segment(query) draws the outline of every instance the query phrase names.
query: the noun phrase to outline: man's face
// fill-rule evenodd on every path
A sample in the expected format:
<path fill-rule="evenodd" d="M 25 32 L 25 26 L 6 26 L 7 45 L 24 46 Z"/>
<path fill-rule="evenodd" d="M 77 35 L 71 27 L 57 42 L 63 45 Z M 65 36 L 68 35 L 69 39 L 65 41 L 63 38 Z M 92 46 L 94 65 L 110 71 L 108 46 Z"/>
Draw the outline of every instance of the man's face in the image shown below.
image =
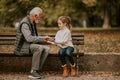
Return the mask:
<path fill-rule="evenodd" d="M 35 15 L 35 23 L 39 23 L 42 18 L 43 14 L 44 13 L 39 13 L 41 14 Z"/>

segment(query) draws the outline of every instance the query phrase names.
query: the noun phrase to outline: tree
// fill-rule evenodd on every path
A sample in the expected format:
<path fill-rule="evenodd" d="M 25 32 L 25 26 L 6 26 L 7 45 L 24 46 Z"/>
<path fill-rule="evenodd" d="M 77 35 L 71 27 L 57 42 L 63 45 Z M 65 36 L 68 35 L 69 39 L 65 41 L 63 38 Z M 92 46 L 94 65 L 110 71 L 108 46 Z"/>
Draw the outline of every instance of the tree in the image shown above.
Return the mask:
<path fill-rule="evenodd" d="M 74 17 L 72 16 L 76 17 L 73 15 L 76 15 L 72 13 L 75 13 L 76 8 L 75 10 L 74 5 L 75 1 L 73 0 L 44 0 L 46 1 L 43 0 L 40 4 L 40 5 L 44 11 L 44 15 L 45 14 L 43 18 L 44 20 L 42 21 L 46 21 L 43 23 L 47 26 L 54 26 L 52 25 L 58 26 L 54 23 L 56 22 L 57 23 L 58 16 L 59 17 L 65 15 L 70 16 L 72 18 Z"/>
<path fill-rule="evenodd" d="M 2 22 L 4 26 L 8 26 L 13 27 L 14 25 L 13 26 L 14 21 L 18 20 L 26 15 L 27 15 L 27 11 L 28 11 L 35 6 L 38 5 L 39 0 L 34 1 L 28 0 L 10 0 L 4 1 L 6 0 L 0 0 L 0 6 L 1 4 L 0 8 L 0 12 L 2 16 L 1 19 L 2 20 L 4 20 L 0 22 Z"/>
<path fill-rule="evenodd" d="M 112 27 L 111 26 L 110 20 L 111 10 L 111 0 L 109 2 L 106 0 L 102 0 L 104 1 L 101 1 L 103 6 L 104 18 L 103 26 L 101 27 L 106 28 Z"/>
<path fill-rule="evenodd" d="M 112 26 L 112 25 L 116 25 L 119 26 L 120 24 L 120 1 L 116 0 L 108 0 L 110 1 L 104 0 L 10 0 L 4 1 L 6 0 L 0 0 L 0 23 L 4 25 L 5 26 L 10 26 L 12 27 L 14 22 L 19 21 L 25 16 L 26 16 L 31 9 L 36 6 L 40 6 L 43 9 L 44 15 L 43 19 L 39 25 L 41 26 L 48 27 L 57 26 L 57 21 L 58 17 L 63 16 L 61 15 L 66 15 L 71 17 L 73 24 L 73 26 L 82 26 L 86 28 L 88 26 L 93 26 L 91 27 L 98 26 L 102 26 L 104 28 L 108 28 Z"/>

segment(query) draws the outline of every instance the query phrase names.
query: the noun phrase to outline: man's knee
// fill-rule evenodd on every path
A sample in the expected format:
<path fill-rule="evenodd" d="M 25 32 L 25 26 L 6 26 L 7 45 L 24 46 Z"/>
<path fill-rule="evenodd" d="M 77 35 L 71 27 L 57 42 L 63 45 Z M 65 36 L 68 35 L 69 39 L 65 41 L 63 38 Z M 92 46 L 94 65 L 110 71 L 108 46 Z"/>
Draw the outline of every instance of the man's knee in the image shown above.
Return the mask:
<path fill-rule="evenodd" d="M 43 50 L 49 51 L 51 49 L 47 46 L 42 47 L 45 49 Z"/>
<path fill-rule="evenodd" d="M 46 50 L 44 51 L 48 53 L 50 50 L 51 49 L 47 46 L 43 46 L 43 49 Z"/>
<path fill-rule="evenodd" d="M 43 50 L 43 49 L 41 45 L 36 44 L 32 44 L 30 47 L 31 52 L 37 52 L 35 51 L 40 52 Z"/>

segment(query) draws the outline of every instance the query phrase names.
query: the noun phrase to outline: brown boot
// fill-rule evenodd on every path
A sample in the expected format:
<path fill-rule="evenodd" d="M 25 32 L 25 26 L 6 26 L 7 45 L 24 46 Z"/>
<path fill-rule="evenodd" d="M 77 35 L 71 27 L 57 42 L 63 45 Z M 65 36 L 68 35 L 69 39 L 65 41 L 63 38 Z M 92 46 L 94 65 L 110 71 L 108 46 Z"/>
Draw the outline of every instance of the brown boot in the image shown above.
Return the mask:
<path fill-rule="evenodd" d="M 76 76 L 76 69 L 75 65 L 72 65 L 71 68 L 71 76 L 74 76 L 72 77 Z"/>
<path fill-rule="evenodd" d="M 68 71 L 69 73 L 68 68 L 66 64 L 62 66 L 63 68 L 63 77 L 67 77 L 68 75 Z"/>

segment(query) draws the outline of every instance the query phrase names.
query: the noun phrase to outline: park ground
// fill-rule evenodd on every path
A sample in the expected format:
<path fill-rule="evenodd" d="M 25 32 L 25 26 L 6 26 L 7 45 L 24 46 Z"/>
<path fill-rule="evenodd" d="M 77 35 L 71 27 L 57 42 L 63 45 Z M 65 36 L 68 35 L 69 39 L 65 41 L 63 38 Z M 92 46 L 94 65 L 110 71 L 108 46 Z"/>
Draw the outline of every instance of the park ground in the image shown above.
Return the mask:
<path fill-rule="evenodd" d="M 0 80 L 120 80 L 120 72 L 105 72 L 99 71 L 85 72 L 79 72 L 79 76 L 77 77 L 73 77 L 69 76 L 65 78 L 63 77 L 62 76 L 62 72 L 58 72 L 48 71 L 50 72 L 43 71 L 45 72 L 40 73 L 46 77 L 43 79 L 30 79 L 27 77 L 29 73 L 30 72 L 0 72 Z"/>
<path fill-rule="evenodd" d="M 79 77 L 70 77 L 70 76 L 66 78 L 63 78 L 62 76 L 62 72 L 45 71 L 41 74 L 45 76 L 45 78 L 40 80 L 120 80 L 120 72 L 113 72 L 115 70 L 116 71 L 120 71 L 119 68 L 119 55 L 113 55 L 115 56 L 111 56 L 110 55 L 107 59 L 106 56 L 103 56 L 103 58 L 101 58 L 104 63 L 105 61 L 103 60 L 107 60 L 106 63 L 110 65 L 106 66 L 107 65 L 101 65 L 102 61 L 100 64 L 100 61 L 94 61 L 94 58 L 93 60 L 89 60 L 89 59 L 93 59 L 91 58 L 90 57 L 87 62 L 92 61 L 94 62 L 96 63 L 96 65 L 92 65 L 88 67 L 87 68 L 94 69 L 96 66 L 99 67 L 101 66 L 102 67 L 100 70 L 101 71 L 94 71 L 90 72 L 92 71 L 84 72 L 86 71 L 81 72 L 80 70 L 79 75 Z M 90 52 L 103 53 L 103 54 L 107 52 L 107 53 L 111 52 L 115 53 L 119 53 L 120 51 L 120 38 L 119 33 L 120 35 L 120 30 L 116 30 L 118 29 L 114 30 L 90 30 L 76 31 L 76 33 L 84 33 L 85 37 L 85 46 L 82 48 L 80 49 L 83 50 L 85 52 Z M 30 72 L 5 72 L 0 71 L 0 80 L 39 80 L 37 79 L 30 79 L 27 77 L 29 73 Z M 2 50 L 4 52 L 13 52 L 13 48 L 11 45 L 9 49 L 8 46 L 2 47 L 0 45 L 0 50 Z M 7 34 L 8 34 L 12 32 L 16 32 L 15 30 L 7 31 L 5 30 L 7 29 L 1 29 L 0 31 L 0 35 L 1 34 L 5 32 Z M 39 32 L 42 34 L 44 34 L 46 32 L 50 32 L 48 31 L 43 31 L 45 30 Z M 50 52 L 55 51 L 56 48 L 52 47 L 54 48 L 50 50 L 52 51 Z M 113 71 L 111 72 L 107 71 L 108 70 L 109 70 L 110 69 Z M 98 60 L 101 59 L 97 57 L 96 59 Z M 113 59 L 109 58 L 109 57 L 113 57 Z M 107 68 L 104 68 L 104 70 L 103 67 L 103 66 Z M 8 62 L 10 61 L 9 59 Z M 101 70 L 102 68 L 103 69 L 103 70 Z M 53 31 L 52 29 L 51 31 Z M 110 59 L 110 61 L 108 60 Z M 99 62 L 99 64 L 97 63 Z M 111 63 L 112 61 L 112 65 Z M 81 65 L 83 66 L 85 65 Z M 106 69 L 107 69 L 106 71 L 105 69 Z M 86 67 L 86 64 L 85 66 Z"/>

